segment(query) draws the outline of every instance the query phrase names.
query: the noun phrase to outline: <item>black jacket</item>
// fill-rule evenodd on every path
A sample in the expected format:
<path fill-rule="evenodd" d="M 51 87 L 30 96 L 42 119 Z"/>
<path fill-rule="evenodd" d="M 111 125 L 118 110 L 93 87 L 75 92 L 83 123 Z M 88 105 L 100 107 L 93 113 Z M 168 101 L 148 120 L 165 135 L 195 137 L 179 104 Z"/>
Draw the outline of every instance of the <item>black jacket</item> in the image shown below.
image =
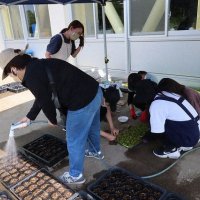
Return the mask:
<path fill-rule="evenodd" d="M 128 97 L 128 105 L 131 104 L 139 104 L 150 105 L 150 104 L 153 100 L 157 92 L 157 84 L 154 82 L 148 79 L 144 79 L 137 82 L 134 87 L 134 91 L 133 92 L 129 92 Z"/>
<path fill-rule="evenodd" d="M 48 67 L 50 72 L 51 72 L 54 80 L 57 93 L 59 101 L 63 110 L 70 110 L 74 111 L 82 108 L 89 104 L 93 99 L 96 95 L 99 85 L 97 81 L 76 67 L 64 61 L 57 59 L 35 59 L 27 65 L 25 74 L 23 79 L 22 84 L 30 90 L 35 97 L 35 101 L 32 108 L 27 115 L 28 119 L 35 120 L 41 109 L 42 109 L 44 113 L 51 123 L 55 124 L 57 123 L 56 116 L 56 109 L 52 100 L 52 91 L 46 71 L 45 67 Z"/>

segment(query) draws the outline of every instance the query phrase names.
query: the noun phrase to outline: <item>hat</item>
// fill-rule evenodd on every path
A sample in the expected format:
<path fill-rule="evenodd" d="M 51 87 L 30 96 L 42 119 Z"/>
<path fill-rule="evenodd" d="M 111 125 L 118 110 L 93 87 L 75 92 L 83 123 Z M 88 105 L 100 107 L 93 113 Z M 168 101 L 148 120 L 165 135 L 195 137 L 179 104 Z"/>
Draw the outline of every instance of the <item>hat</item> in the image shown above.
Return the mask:
<path fill-rule="evenodd" d="M 28 44 L 26 45 L 24 50 L 9 48 L 6 49 L 1 52 L 0 53 L 0 68 L 4 69 L 3 70 L 2 76 L 2 80 L 6 78 L 8 76 L 5 72 L 5 69 L 6 67 L 16 56 L 24 54 L 25 50 L 28 48 Z"/>

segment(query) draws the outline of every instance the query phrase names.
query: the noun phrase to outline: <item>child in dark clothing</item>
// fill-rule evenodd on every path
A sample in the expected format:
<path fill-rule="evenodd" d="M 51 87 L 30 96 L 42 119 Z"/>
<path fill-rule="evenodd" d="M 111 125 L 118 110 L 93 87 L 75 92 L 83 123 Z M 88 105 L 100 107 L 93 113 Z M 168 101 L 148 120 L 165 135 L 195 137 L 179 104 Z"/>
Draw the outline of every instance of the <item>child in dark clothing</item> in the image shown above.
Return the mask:
<path fill-rule="evenodd" d="M 154 82 L 148 79 L 142 79 L 141 75 L 140 75 L 136 73 L 133 73 L 128 76 L 128 87 L 129 91 L 128 96 L 128 103 L 130 110 L 130 114 L 133 119 L 136 119 L 137 117 L 136 115 L 134 106 L 138 108 L 142 111 L 140 118 L 140 121 L 145 122 L 149 119 L 149 116 L 148 109 L 156 94 L 157 90 L 157 84 Z"/>
<path fill-rule="evenodd" d="M 106 89 L 102 88 L 104 98 L 104 103 L 101 107 L 100 112 L 100 120 L 102 121 L 104 120 L 108 122 L 110 129 L 111 133 L 106 132 L 102 130 L 101 129 L 100 135 L 104 137 L 109 141 L 114 141 L 119 132 L 119 130 L 115 128 L 113 122 L 112 118 L 111 111 L 114 112 L 116 109 L 116 105 L 120 98 L 119 90 L 117 90 L 115 86 L 110 86 L 110 87 Z"/>

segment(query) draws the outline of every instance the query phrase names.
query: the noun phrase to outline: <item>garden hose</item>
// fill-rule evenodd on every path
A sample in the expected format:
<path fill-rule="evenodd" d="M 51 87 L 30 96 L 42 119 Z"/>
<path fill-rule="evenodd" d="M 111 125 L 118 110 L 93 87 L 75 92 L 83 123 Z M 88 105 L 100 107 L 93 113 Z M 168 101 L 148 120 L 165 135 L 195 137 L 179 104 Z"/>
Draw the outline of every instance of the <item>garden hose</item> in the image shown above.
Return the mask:
<path fill-rule="evenodd" d="M 199 147 L 194 148 L 186 152 L 182 155 L 178 158 L 180 159 L 178 159 L 173 163 L 166 168 L 154 174 L 146 176 L 143 176 L 140 178 L 147 179 L 153 178 L 162 174 L 166 172 L 170 169 L 176 164 L 179 163 L 177 162 L 183 158 L 183 157 L 192 152 L 200 149 L 200 145 Z"/>
<path fill-rule="evenodd" d="M 160 175 L 161 175 L 169 170 L 175 165 L 185 156 L 190 153 L 192 153 L 192 152 L 200 149 L 200 145 L 199 147 L 194 148 L 186 152 L 182 155 L 174 162 L 166 168 L 160 171 L 150 175 L 146 176 L 141 176 L 142 179 L 148 179 L 156 177 Z M 105 159 L 98 158 L 100 159 L 102 163 L 106 168 L 107 169 L 111 168 L 112 166 L 109 165 L 105 160 Z M 41 120 L 39 121 L 31 121 L 30 124 L 39 123 L 47 123 L 48 125 L 48 121 Z M 98 153 L 96 149 L 90 139 L 88 139 L 88 142 L 92 147 L 97 155 L 98 155 Z M 58 126 L 62 128 L 63 130 L 64 126 L 60 124 L 59 124 Z"/>

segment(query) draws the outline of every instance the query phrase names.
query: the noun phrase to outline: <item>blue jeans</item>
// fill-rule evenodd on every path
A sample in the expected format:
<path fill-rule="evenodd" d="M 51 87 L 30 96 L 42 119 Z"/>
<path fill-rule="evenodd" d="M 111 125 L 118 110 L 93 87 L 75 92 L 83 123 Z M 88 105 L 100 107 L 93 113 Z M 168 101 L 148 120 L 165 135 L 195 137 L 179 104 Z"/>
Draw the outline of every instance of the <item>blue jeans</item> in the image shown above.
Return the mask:
<path fill-rule="evenodd" d="M 103 97 L 101 88 L 99 88 L 97 93 L 94 99 L 86 106 L 85 107 L 75 111 L 68 111 L 66 123 L 66 135 L 67 145 L 69 156 L 69 174 L 72 176 L 76 177 L 83 173 L 84 164 L 85 150 L 88 140 L 90 141 L 88 144 L 89 150 L 95 152 L 94 148 L 98 151 L 100 151 L 100 106 L 102 102 Z M 91 145 L 92 142 L 92 147 Z"/>

